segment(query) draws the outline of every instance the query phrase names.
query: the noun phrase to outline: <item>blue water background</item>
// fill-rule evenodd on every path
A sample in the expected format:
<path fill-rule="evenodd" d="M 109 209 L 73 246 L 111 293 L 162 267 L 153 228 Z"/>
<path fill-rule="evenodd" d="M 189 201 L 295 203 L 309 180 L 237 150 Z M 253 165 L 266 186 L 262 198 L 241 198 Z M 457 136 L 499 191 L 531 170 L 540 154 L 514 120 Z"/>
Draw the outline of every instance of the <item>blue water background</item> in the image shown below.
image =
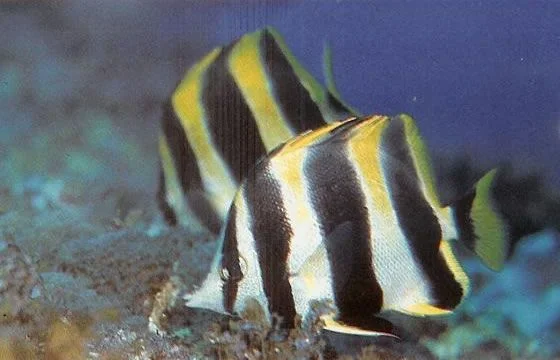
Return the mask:
<path fill-rule="evenodd" d="M 280 31 L 295 54 L 314 75 L 322 79 L 322 54 L 324 42 L 328 41 L 334 52 L 334 71 L 339 89 L 345 100 L 364 114 L 373 113 L 395 114 L 405 112 L 415 116 L 433 152 L 448 154 L 468 154 L 483 166 L 495 166 L 498 161 L 511 160 L 518 166 L 536 170 L 544 170 L 553 183 L 560 186 L 560 21 L 560 2 L 556 1 L 339 1 L 277 2 L 273 5 L 255 1 L 225 2 L 194 6 L 199 15 L 195 21 L 203 27 L 205 19 L 214 19 L 207 39 L 214 44 L 227 43 L 245 33 L 270 24 Z M 185 26 L 179 14 L 175 26 Z"/>
<path fill-rule="evenodd" d="M 267 25 L 276 27 L 304 66 L 323 81 L 321 57 L 325 41 L 333 48 L 335 80 L 344 99 L 364 114 L 373 113 L 394 114 L 405 112 L 414 116 L 433 154 L 455 156 L 469 154 L 480 166 L 489 167 L 509 159 L 521 170 L 543 170 L 560 191 L 560 1 L 300 1 L 296 2 L 151 0 L 142 1 L 86 0 L 47 3 L 39 0 L 0 3 L 0 219 L 6 236 L 10 235 L 37 260 L 41 253 L 53 263 L 72 260 L 81 248 L 91 252 L 91 243 L 113 241 L 114 219 L 121 209 L 150 209 L 145 219 L 135 225 L 154 239 L 142 240 L 133 232 L 117 239 L 129 248 L 109 254 L 125 258 L 139 250 L 152 252 L 146 244 L 159 244 L 161 227 L 149 225 L 157 217 L 154 197 L 158 179 L 157 140 L 162 106 L 189 67 L 215 46 L 228 44 L 237 37 Z M 515 354 L 532 354 L 525 349 L 527 344 L 546 354 L 557 354 L 560 311 L 559 234 L 550 230 L 523 241 L 502 273 L 491 273 L 472 257 L 464 265 L 473 276 L 473 295 L 432 350 L 443 358 L 448 348 L 459 353 L 466 348 L 464 341 L 476 336 L 481 344 L 496 337 Z M 50 269 L 42 275 L 47 287 L 80 289 L 88 296 L 80 305 L 90 305 L 95 292 L 83 281 L 86 277 L 61 277 Z M 174 247 L 156 247 L 167 262 Z M 107 259 L 104 247 L 97 247 L 99 260 Z M 207 264 L 188 262 L 194 268 Z M 104 267 L 102 260 L 89 265 Z"/>

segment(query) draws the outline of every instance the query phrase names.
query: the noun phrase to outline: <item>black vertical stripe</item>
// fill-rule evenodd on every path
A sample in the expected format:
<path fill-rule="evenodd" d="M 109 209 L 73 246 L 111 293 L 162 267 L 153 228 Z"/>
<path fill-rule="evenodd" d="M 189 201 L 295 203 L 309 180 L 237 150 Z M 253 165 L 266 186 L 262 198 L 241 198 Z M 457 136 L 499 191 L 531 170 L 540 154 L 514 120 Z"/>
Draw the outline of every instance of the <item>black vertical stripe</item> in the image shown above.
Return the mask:
<path fill-rule="evenodd" d="M 266 150 L 259 133 L 256 121 L 234 79 L 230 73 L 227 64 L 227 60 L 235 43 L 226 48 L 209 67 L 204 79 L 204 87 L 202 93 L 202 102 L 207 118 L 207 122 L 214 144 L 231 171 L 237 182 L 239 184 L 259 157 L 265 154 Z"/>
<path fill-rule="evenodd" d="M 548 222 L 547 216 L 535 216 L 535 210 L 539 208 L 537 204 L 546 197 L 543 193 L 542 179 L 536 174 L 529 175 L 522 177 L 516 178 L 509 172 L 507 167 L 499 171 L 493 182 L 490 196 L 490 200 L 494 211 L 498 213 L 501 219 L 505 222 L 508 235 L 507 243 L 508 249 L 508 257 L 511 256 L 521 238 L 525 236 L 539 231 L 548 226 L 554 227 L 558 229 L 558 219 L 553 222 Z M 559 215 L 560 211 L 557 210 L 550 213 Z"/>
<path fill-rule="evenodd" d="M 458 230 L 459 240 L 470 249 L 474 251 L 476 239 L 474 228 L 470 215 L 474 199 L 476 195 L 476 189 L 473 189 L 471 192 L 457 202 L 453 203 L 452 207 L 454 220 Z"/>
<path fill-rule="evenodd" d="M 336 118 L 333 120 L 340 120 L 345 118 L 346 117 L 354 115 L 350 109 L 349 109 L 341 102 L 329 91 L 328 93 L 327 91 L 327 101 L 329 105 L 329 106 L 335 113 Z"/>
<path fill-rule="evenodd" d="M 438 220 L 422 192 L 419 185 L 419 179 L 409 149 L 406 139 L 404 124 L 400 118 L 393 118 L 384 132 L 382 139 L 383 168 L 392 202 L 397 214 L 399 225 L 407 239 L 415 259 L 427 278 L 435 306 L 445 309 L 452 309 L 457 306 L 463 296 L 463 292 L 460 285 L 455 279 L 452 273 L 439 253 L 439 249 L 442 233 Z"/>
<path fill-rule="evenodd" d="M 167 201 L 166 196 L 166 184 L 165 177 L 162 166 L 160 164 L 160 170 L 158 190 L 156 196 L 158 206 L 163 215 L 164 219 L 169 225 L 174 226 L 177 224 L 177 217 L 174 211 Z"/>
<path fill-rule="evenodd" d="M 354 169 L 348 158 L 344 142 L 331 143 L 312 149 L 306 160 L 304 171 L 312 191 L 311 200 L 325 238 L 325 244 L 332 273 L 333 288 L 336 305 L 339 311 L 339 320 L 350 325 L 365 327 L 363 316 L 376 314 L 381 310 L 383 299 L 382 290 L 376 278 L 372 261 L 372 248 L 370 227 L 366 205 L 366 201 Z"/>
<path fill-rule="evenodd" d="M 200 170 L 194 152 L 189 143 L 186 136 L 185 131 L 180 122 L 173 108 L 171 101 L 168 101 L 163 108 L 162 125 L 162 129 L 171 153 L 180 183 L 185 191 L 189 189 L 202 189 Z"/>
<path fill-rule="evenodd" d="M 202 184 L 201 175 L 196 156 L 188 141 L 184 130 L 173 108 L 171 101 L 168 101 L 164 107 L 162 119 L 162 130 L 168 144 L 177 174 L 179 182 L 188 203 L 195 213 L 197 217 L 208 229 L 214 233 L 218 232 L 221 224 L 221 220 L 213 208 L 204 194 L 204 190 Z"/>
<path fill-rule="evenodd" d="M 237 219 L 237 211 L 234 205 L 232 206 L 227 218 L 227 223 L 224 234 L 224 241 L 222 251 L 221 269 L 224 270 L 225 277 L 224 279 L 223 290 L 224 308 L 227 312 L 232 313 L 237 295 L 239 281 L 241 281 L 243 275 L 241 271 L 238 247 L 236 223 Z"/>
<path fill-rule="evenodd" d="M 311 98 L 309 93 L 300 82 L 297 75 L 273 37 L 269 31 L 265 29 L 263 32 L 260 43 L 262 56 L 272 83 L 272 88 L 282 111 L 294 132 L 299 133 L 309 129 L 315 129 L 325 124 L 325 121 L 317 105 Z"/>
<path fill-rule="evenodd" d="M 258 256 L 263 283 L 264 292 L 268 300 L 269 309 L 270 313 L 279 315 L 283 321 L 281 325 L 287 328 L 293 327 L 296 313 L 294 300 L 288 274 L 288 259 L 290 252 L 290 240 L 293 234 L 289 220 L 286 215 L 280 187 L 277 181 L 271 176 L 267 170 L 268 163 L 266 161 L 258 163 L 254 174 L 249 175 L 244 191 L 248 206 L 251 220 L 251 227 L 255 242 L 255 246 Z"/>

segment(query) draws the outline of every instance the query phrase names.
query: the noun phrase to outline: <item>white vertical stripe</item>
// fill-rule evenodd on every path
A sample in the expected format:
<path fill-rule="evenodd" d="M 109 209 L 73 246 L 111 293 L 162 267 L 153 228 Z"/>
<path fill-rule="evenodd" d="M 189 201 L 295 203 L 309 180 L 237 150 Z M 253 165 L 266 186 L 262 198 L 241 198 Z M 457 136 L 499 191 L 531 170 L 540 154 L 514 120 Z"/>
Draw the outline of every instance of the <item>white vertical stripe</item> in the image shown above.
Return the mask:
<path fill-rule="evenodd" d="M 332 299 L 333 295 L 330 277 L 330 268 L 323 242 L 323 236 L 316 214 L 312 208 L 310 196 L 312 191 L 309 187 L 307 179 L 303 176 L 303 168 L 307 151 L 303 149 L 296 149 L 286 154 L 272 158 L 269 166 L 270 172 L 280 186 L 284 208 L 293 233 L 290 243 L 290 251 L 288 258 L 287 270 L 290 275 L 290 283 L 297 313 L 304 318 L 309 310 L 309 301 L 327 298 Z"/>
<path fill-rule="evenodd" d="M 240 258 L 239 260 L 243 276 L 241 280 L 238 284 L 238 289 L 237 296 L 234 307 L 234 311 L 240 312 L 245 308 L 247 300 L 252 298 L 260 303 L 270 322 L 271 318 L 268 308 L 268 301 L 264 292 L 262 272 L 259 265 L 258 254 L 256 249 L 254 236 L 251 230 L 251 221 L 248 207 L 246 199 L 246 188 L 243 184 L 241 191 L 239 191 L 234 201 L 237 216 L 235 225 L 237 234 L 238 251 Z"/>
<path fill-rule="evenodd" d="M 359 163 L 362 167 L 365 162 L 356 160 L 365 154 L 355 154 L 350 147 L 349 153 L 361 187 L 366 199 L 366 203 L 371 230 L 373 264 L 376 277 L 383 291 L 383 310 L 404 310 L 416 303 L 429 303 L 429 289 L 423 276 L 421 269 L 417 266 L 412 252 L 405 237 L 398 224 L 397 215 L 391 202 L 383 173 L 379 179 L 365 179 L 364 173 L 369 174 L 376 173 L 375 168 L 382 169 L 381 163 L 377 166 L 373 164 L 374 158 L 371 159 L 373 169 L 361 169 Z M 385 197 L 383 199 L 375 198 L 374 194 Z M 380 206 L 381 203 L 388 203 L 390 206 Z M 366 137 L 365 141 L 371 140 Z"/>

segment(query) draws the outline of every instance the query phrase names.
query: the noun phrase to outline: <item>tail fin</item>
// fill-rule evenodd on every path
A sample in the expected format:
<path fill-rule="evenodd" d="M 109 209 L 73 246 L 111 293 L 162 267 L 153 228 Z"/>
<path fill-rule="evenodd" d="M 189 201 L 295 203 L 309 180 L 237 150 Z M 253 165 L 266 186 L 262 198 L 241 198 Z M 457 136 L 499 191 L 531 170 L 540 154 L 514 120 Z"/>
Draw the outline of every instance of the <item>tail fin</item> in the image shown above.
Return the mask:
<path fill-rule="evenodd" d="M 510 236 L 510 225 L 500 208 L 493 191 L 497 170 L 494 169 L 482 177 L 471 191 L 464 197 L 452 205 L 453 213 L 460 239 L 465 245 L 476 253 L 488 267 L 496 271 L 502 268 L 508 253 L 509 246 L 511 241 Z"/>

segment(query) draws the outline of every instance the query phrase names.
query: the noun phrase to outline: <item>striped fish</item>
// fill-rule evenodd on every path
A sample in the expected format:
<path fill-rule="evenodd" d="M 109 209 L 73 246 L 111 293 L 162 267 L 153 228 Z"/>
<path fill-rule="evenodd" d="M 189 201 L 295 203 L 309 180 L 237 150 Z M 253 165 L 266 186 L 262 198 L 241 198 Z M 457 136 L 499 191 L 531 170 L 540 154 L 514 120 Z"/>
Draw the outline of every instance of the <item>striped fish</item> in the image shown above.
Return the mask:
<path fill-rule="evenodd" d="M 275 149 L 255 166 L 237 191 L 220 236 L 220 246 L 207 277 L 199 289 L 186 296 L 187 306 L 208 309 L 226 314 L 241 313 L 252 300 L 261 305 L 271 322 L 279 316 L 282 326 L 292 327 L 298 317 L 304 319 L 310 314 L 312 302 L 321 301 L 331 305 L 332 312 L 323 316 L 326 330 L 365 335 L 393 334 L 392 325 L 378 314 L 390 310 L 418 316 L 447 314 L 457 307 L 468 292 L 469 281 L 454 253 L 452 241 L 457 239 L 475 252 L 488 267 L 497 270 L 503 266 L 510 237 L 508 220 L 500 211 L 492 192 L 496 171 L 487 173 L 465 197 L 448 206 L 440 205 L 427 150 L 412 118 L 404 114 L 394 117 L 374 116 L 335 122 L 297 136 Z"/>
<path fill-rule="evenodd" d="M 158 202 L 166 220 L 171 224 L 178 223 L 194 227 L 193 221 L 217 234 L 240 182 L 259 158 L 283 142 L 302 132 L 351 115 L 351 110 L 338 99 L 333 87 L 329 90 L 322 87 L 298 62 L 277 32 L 270 27 L 244 36 L 227 47 L 214 49 L 190 69 L 171 97 L 164 109 L 159 144 L 161 170 Z"/>

